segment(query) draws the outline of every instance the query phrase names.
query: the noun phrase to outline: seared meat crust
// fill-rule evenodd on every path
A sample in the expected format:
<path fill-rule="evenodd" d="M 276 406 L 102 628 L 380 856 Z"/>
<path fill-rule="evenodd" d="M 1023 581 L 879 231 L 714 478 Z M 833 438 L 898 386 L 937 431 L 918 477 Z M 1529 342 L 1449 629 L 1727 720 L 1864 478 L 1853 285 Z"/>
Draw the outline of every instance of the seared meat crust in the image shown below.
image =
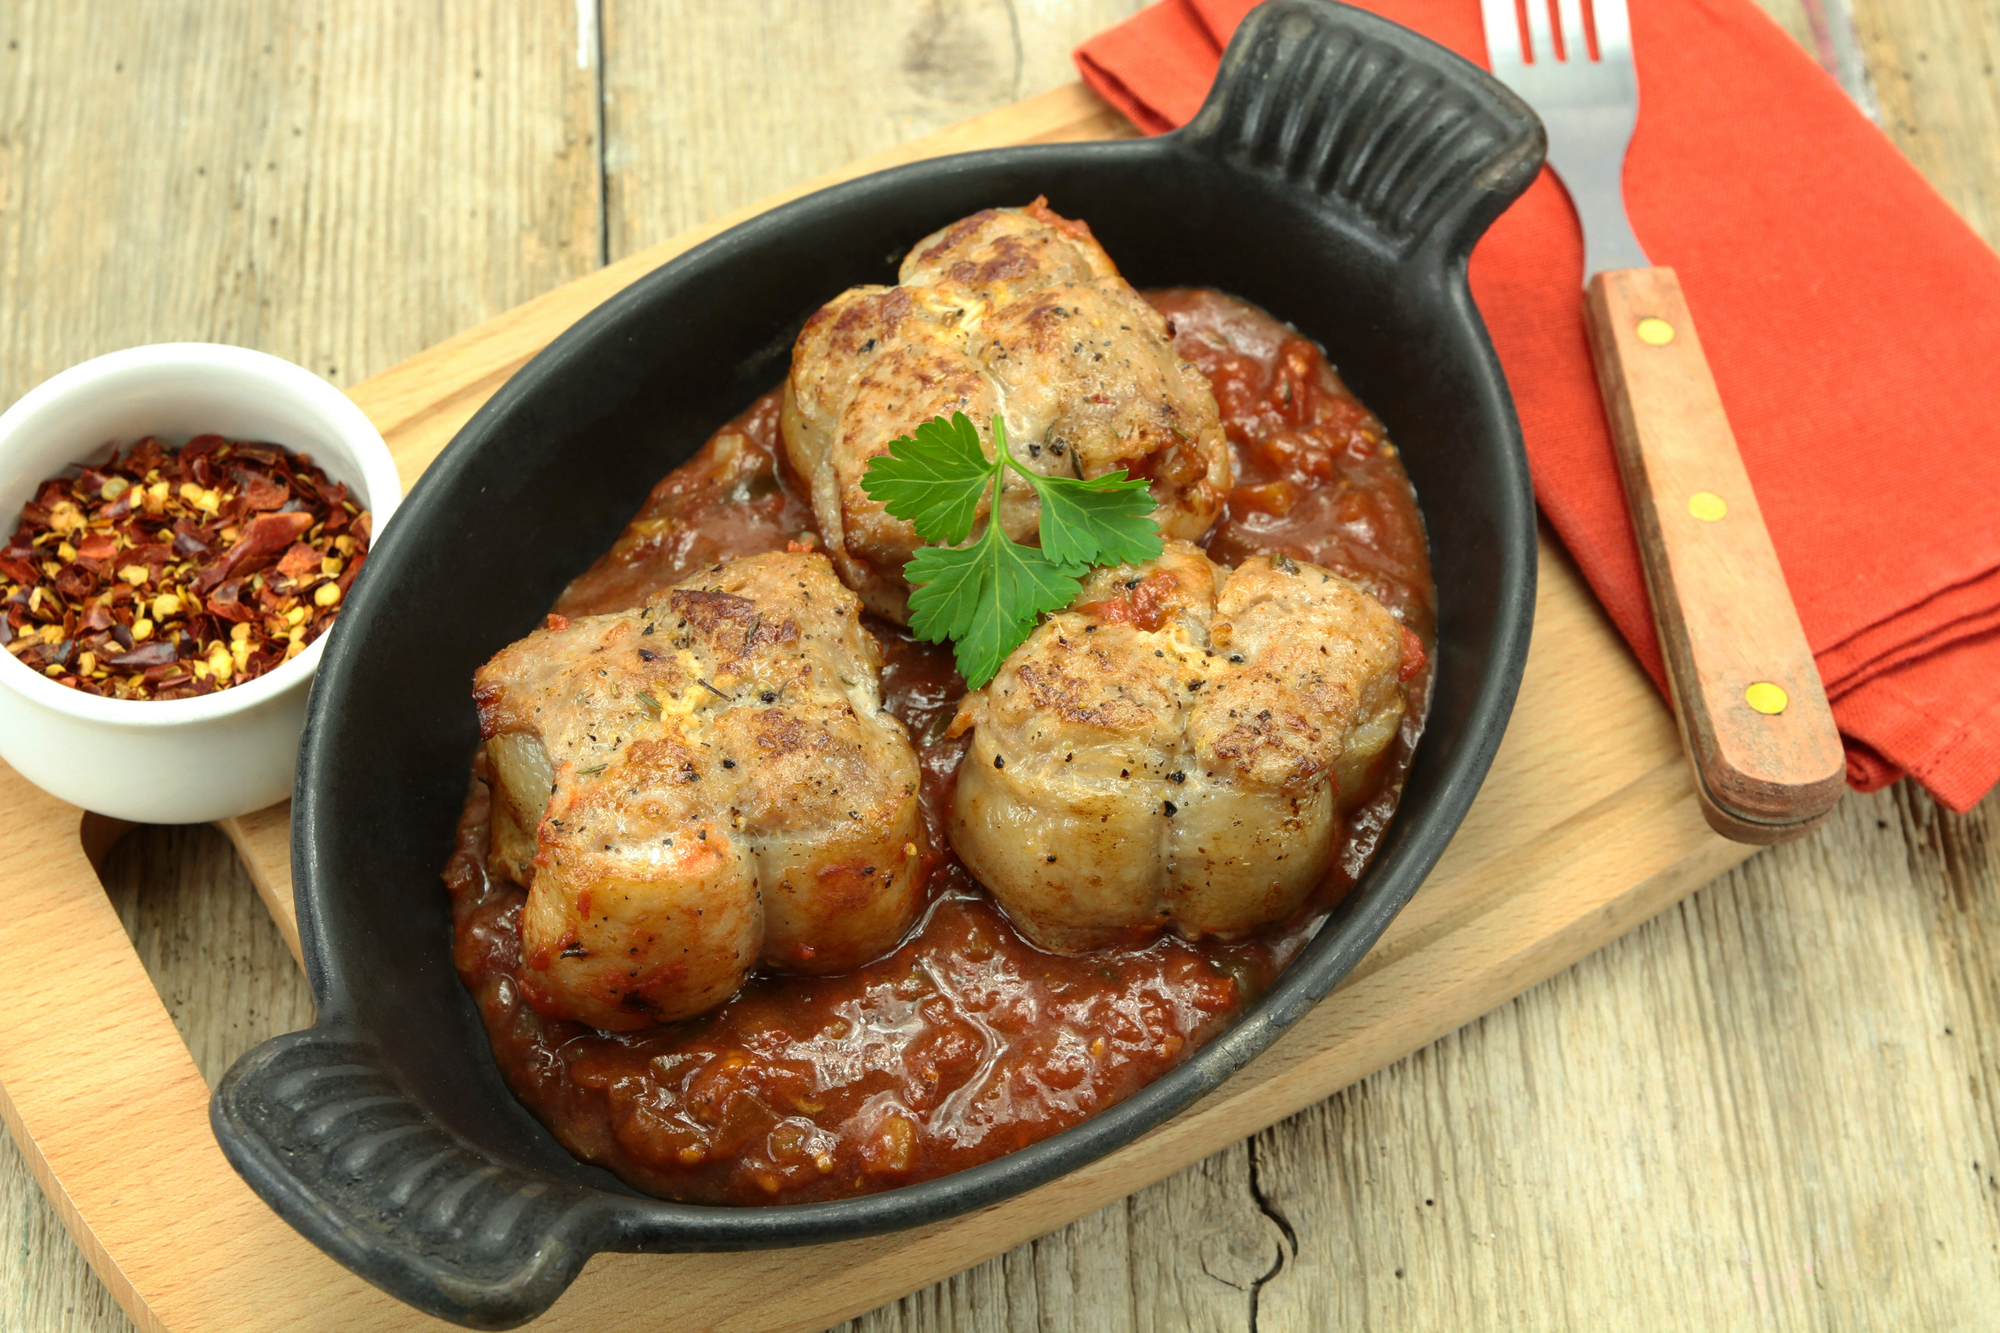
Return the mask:
<path fill-rule="evenodd" d="M 724 562 L 653 596 L 641 610 L 552 623 L 499 653 L 476 674 L 475 690 L 495 804 L 492 863 L 530 891 L 522 922 L 522 990 L 539 1011 L 617 1031 L 685 1017 L 728 999 L 753 963 L 800 973 L 846 971 L 894 947 L 919 907 L 922 834 L 916 756 L 902 723 L 880 708 L 880 651 L 823 554 L 773 553 Z"/>
<path fill-rule="evenodd" d="M 991 417 L 1004 417 L 1010 451 L 1029 469 L 1047 475 L 1100 476 L 1120 468 L 1149 480 L 1166 536 L 1198 539 L 1218 516 L 1231 482 L 1230 460 L 1212 392 L 1202 373 L 1175 353 L 1166 321 L 1123 278 L 1084 224 L 1060 218 L 1039 201 L 1026 209 L 986 209 L 921 241 L 902 262 L 897 287 L 854 287 L 810 318 L 796 343 L 781 425 L 792 467 L 810 483 L 815 518 L 842 577 L 870 610 L 903 623 L 909 618 L 902 568 L 921 543 L 912 526 L 891 516 L 859 486 L 869 461 L 931 417 L 966 412 L 991 450 Z M 1039 530 L 1039 506 L 1026 482 L 1009 473 L 1004 519 L 1009 538 L 1033 543 Z"/>
<path fill-rule="evenodd" d="M 1327 875 L 1343 813 L 1366 790 L 1369 770 L 1394 737 L 1405 711 L 1402 627 L 1375 598 L 1318 566 L 1259 556 L 1228 572 L 1186 543 L 1172 541 L 1158 563 L 1095 571 L 1074 607 L 1045 621 L 985 688 L 968 695 L 953 726 L 975 732 L 959 773 L 949 829 L 953 848 L 1033 942 L 1068 953 L 1138 939 L 1169 925 L 1185 936 L 1236 937 L 1290 914 Z"/>

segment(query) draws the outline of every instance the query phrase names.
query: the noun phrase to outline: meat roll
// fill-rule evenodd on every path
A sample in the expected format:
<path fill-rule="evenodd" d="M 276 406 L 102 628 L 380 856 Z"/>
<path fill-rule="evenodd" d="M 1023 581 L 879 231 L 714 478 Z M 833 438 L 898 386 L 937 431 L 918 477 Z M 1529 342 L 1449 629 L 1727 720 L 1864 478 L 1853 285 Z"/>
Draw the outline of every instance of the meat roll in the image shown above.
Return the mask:
<path fill-rule="evenodd" d="M 1039 200 L 1025 209 L 992 209 L 970 216 L 920 242 L 902 262 L 899 286 L 859 286 L 837 297 L 808 320 L 796 343 L 780 421 L 789 461 L 810 487 L 815 519 L 844 580 L 878 614 L 906 624 L 908 590 L 901 570 L 921 543 L 911 524 L 891 517 L 859 484 L 870 461 L 931 417 L 966 412 L 992 454 L 991 419 L 1004 418 L 1009 449 L 1026 468 L 1047 475 L 1100 476 L 1118 469 L 1149 479 L 1166 536 L 1198 539 L 1219 515 L 1231 482 L 1230 457 L 1211 389 L 1200 371 L 1175 353 L 1167 322 L 1124 280 L 1084 223 L 1060 218 Z M 1009 473 L 1003 517 L 1010 539 L 1033 544 L 1039 529 L 1039 505 L 1027 482 Z"/>
<path fill-rule="evenodd" d="M 1324 569 L 1282 557 L 1255 557 L 1229 572 L 1186 543 L 1174 541 L 1154 565 L 1097 570 L 1072 609 L 1045 620 L 984 688 L 967 696 L 953 726 L 974 736 L 959 773 L 949 827 L 955 851 L 1032 941 L 1062 953 L 1133 942 L 1169 926 L 1187 937 L 1235 937 L 1290 914 L 1327 875 L 1343 812 L 1371 789 L 1371 770 L 1394 737 L 1407 707 L 1403 683 L 1422 659 L 1414 639 L 1374 597 Z"/>
<path fill-rule="evenodd" d="M 892 949 L 919 907 L 922 832 L 917 759 L 903 724 L 880 708 L 880 649 L 858 621 L 859 605 L 820 554 L 772 553 L 723 562 L 651 597 L 641 610 L 550 623 L 499 653 L 476 674 L 475 689 L 494 805 L 493 866 L 529 889 L 522 922 L 522 991 L 538 1011 L 615 1031 L 697 1014 L 731 996 L 752 964 L 798 972 L 842 972 Z"/>

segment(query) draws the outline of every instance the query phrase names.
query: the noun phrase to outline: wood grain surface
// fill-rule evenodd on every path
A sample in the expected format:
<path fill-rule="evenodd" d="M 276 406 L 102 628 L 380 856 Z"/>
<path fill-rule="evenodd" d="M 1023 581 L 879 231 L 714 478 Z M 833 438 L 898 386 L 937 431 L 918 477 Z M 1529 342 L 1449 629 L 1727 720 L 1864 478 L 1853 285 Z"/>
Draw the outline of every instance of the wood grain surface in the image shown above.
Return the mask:
<path fill-rule="evenodd" d="M 1845 803 L 1814 837 L 1761 855 L 1576 967 L 1339 1095 L 1085 1219 L 855 1322 L 866 1330 L 1676 1327 L 1992 1328 L 2000 1288 L 2000 801 L 1954 818 L 1910 788 Z M 817 172 L 1065 78 L 1067 46 L 1129 6 L 959 2 L 666 4 L 439 6 L 29 3 L 0 5 L 0 403 L 73 360 L 134 342 L 195 336 L 257 345 L 349 383 L 571 277 Z M 112 848 L 104 874 L 114 902 L 206 1078 L 258 1040 L 302 1024 L 309 1002 L 249 879 L 213 830 L 139 829 Z M 2000 226 L 1998 11 L 1989 0 L 1857 0 L 1856 18 L 1888 129 L 1989 241 Z M 7 1144 L 0 1152 L 0 1330 L 128 1328 Z M 1796 36 L 1811 36 L 1800 7 L 1772 5 Z"/>

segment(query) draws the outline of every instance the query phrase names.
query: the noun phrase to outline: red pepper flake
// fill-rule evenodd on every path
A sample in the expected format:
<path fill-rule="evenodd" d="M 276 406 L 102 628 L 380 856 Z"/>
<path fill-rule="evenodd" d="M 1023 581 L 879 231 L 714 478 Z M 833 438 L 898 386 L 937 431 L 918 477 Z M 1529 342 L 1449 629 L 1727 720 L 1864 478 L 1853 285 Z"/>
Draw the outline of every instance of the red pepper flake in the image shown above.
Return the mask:
<path fill-rule="evenodd" d="M 106 560 L 117 551 L 119 542 L 116 534 L 106 531 L 94 532 L 76 544 L 79 560 L 87 564 L 97 564 Z"/>
<path fill-rule="evenodd" d="M 290 547 L 275 567 L 279 573 L 290 579 L 297 579 L 307 575 L 318 568 L 322 558 L 320 552 L 307 543 L 297 542 Z"/>
<path fill-rule="evenodd" d="M 253 511 L 271 511 L 279 509 L 290 499 L 290 488 L 282 481 L 273 479 L 264 472 L 238 467 L 231 471 L 233 476 L 241 488 L 244 508 Z"/>
<path fill-rule="evenodd" d="M 236 575 L 252 572 L 271 563 L 271 558 L 286 550 L 317 521 L 311 512 L 296 511 L 260 515 L 249 524 L 218 560 L 208 566 L 195 578 L 196 591 L 203 592 Z"/>
<path fill-rule="evenodd" d="M 258 676 L 295 656 L 330 627 L 367 553 L 372 517 L 309 459 L 276 446 L 204 435 L 173 451 L 149 436 L 98 465 L 46 480 L 24 506 L 14 536 L 0 552 L 0 646 L 37 671 L 80 691 L 112 698 L 167 699 L 210 693 Z"/>

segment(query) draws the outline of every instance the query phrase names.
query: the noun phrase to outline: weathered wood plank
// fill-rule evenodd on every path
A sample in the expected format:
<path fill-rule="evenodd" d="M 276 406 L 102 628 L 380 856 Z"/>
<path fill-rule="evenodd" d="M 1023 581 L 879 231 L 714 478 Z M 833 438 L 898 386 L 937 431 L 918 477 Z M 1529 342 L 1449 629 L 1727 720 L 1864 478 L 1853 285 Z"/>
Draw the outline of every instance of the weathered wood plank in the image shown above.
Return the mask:
<path fill-rule="evenodd" d="M 2000 5 L 1994 0 L 1853 0 L 1856 24 L 1882 113 L 1883 123 L 1899 147 L 1989 244 L 2000 245 L 2000 171 L 1995 168 L 1994 146 L 2000 140 Z"/>
<path fill-rule="evenodd" d="M 1994 1163 L 2000 1126 L 1969 1084 L 1992 1089 L 1996 1065 L 1964 1025 L 1993 1017 L 1990 979 L 1983 1005 L 1939 953 L 1991 932 L 2000 907 L 1984 836 L 2000 804 L 1948 823 L 1960 855 L 1958 920 L 1941 920 L 1941 876 L 1926 890 L 1909 856 L 1936 807 L 1901 790 L 1849 801 L 1820 835 L 1760 856 L 1592 958 L 1404 1062 L 1260 1137 L 1265 1195 L 1300 1235 L 1299 1256 L 1262 1294 L 1269 1326 L 1546 1327 L 1821 1327 L 1980 1327 L 2000 1286 L 2000 1197 L 1970 1162 Z"/>
<path fill-rule="evenodd" d="M 860 6 L 835 0 L 768 0 L 764 3 L 719 5 L 697 0 L 601 0 L 605 43 L 605 126 L 609 256 L 614 259 L 853 161 L 1075 79 L 1068 55 L 1077 42 L 1141 8 L 1141 0 L 890 0 Z"/>
<path fill-rule="evenodd" d="M 342 383 L 358 379 L 599 264 L 594 74 L 576 67 L 575 5 L 561 1 L 409 11 L 354 1 L 300 9 L 238 1 L 208 5 L 9 6 L 0 16 L 6 62 L 0 69 L 0 300 L 0 400 L 10 401 L 45 376 L 88 355 L 151 340 L 206 337 L 282 354 Z"/>

